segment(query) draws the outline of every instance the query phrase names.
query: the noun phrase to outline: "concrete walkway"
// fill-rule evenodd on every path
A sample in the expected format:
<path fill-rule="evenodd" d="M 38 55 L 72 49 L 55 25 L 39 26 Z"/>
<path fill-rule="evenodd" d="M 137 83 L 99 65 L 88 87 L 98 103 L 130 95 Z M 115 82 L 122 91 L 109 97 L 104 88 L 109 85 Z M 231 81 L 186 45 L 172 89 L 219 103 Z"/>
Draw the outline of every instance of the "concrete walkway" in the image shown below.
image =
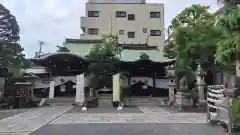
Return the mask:
<path fill-rule="evenodd" d="M 0 135 L 2 134 L 7 135 L 26 135 L 36 130 L 46 124 L 57 118 L 69 110 L 72 109 L 72 106 L 49 106 L 47 107 L 46 107 L 31 109 L 29 111 L 21 113 L 17 115 L 0 120 Z"/>

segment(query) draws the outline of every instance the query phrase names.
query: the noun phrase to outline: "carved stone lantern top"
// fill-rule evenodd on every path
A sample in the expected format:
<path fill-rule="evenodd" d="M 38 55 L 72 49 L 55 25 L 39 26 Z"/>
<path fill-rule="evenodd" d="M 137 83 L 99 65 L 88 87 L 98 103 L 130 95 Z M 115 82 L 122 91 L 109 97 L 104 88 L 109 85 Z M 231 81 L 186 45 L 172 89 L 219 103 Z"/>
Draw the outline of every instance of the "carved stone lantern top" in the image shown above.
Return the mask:
<path fill-rule="evenodd" d="M 175 76 L 175 69 L 174 65 L 172 65 L 165 67 L 165 68 L 167 72 L 167 77 L 172 78 L 176 77 Z"/>
<path fill-rule="evenodd" d="M 198 65 L 196 74 L 199 76 L 204 76 L 206 74 L 202 68 L 201 65 Z"/>

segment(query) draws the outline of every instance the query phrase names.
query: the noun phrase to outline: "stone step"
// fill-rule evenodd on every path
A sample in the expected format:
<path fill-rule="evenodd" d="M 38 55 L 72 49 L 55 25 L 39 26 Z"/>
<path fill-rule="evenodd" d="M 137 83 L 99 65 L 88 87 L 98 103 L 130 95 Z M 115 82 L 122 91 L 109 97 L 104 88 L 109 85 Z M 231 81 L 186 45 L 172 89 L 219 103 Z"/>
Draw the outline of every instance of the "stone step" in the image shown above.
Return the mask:
<path fill-rule="evenodd" d="M 157 100 L 153 98 L 129 98 L 128 101 L 129 101 L 129 105 L 134 105 L 145 106 L 146 105 L 151 106 L 155 106 L 160 105 L 163 103 L 159 100 Z"/>
<path fill-rule="evenodd" d="M 74 103 L 74 100 L 76 99 L 72 98 L 53 98 L 55 99 L 51 99 L 47 100 L 47 103 Z"/>

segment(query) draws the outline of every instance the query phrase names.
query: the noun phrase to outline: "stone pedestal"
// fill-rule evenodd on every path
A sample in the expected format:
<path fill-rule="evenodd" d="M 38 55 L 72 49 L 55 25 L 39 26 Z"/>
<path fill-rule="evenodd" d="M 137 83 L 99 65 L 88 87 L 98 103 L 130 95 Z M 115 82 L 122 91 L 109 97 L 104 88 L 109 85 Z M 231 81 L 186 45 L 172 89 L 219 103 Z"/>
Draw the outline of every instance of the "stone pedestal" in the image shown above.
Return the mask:
<path fill-rule="evenodd" d="M 186 108 L 191 107 L 192 103 L 191 98 L 190 100 L 191 93 L 189 92 L 177 92 L 176 96 L 175 94 L 176 99 L 175 106 L 181 109 L 182 109 Z"/>
<path fill-rule="evenodd" d="M 175 106 L 179 108 L 179 110 L 183 110 L 182 109 L 191 107 L 192 103 L 190 96 L 191 96 L 191 92 L 188 91 L 187 83 L 186 79 L 187 80 L 185 76 L 180 80 L 180 88 L 176 95 L 176 99 Z"/>

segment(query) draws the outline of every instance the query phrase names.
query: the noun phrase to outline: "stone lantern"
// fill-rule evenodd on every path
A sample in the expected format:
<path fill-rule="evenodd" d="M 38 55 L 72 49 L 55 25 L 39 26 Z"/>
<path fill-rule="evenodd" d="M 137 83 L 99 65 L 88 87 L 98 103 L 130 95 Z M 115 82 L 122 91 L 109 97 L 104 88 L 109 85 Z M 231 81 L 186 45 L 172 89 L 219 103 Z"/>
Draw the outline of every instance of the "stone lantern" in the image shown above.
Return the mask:
<path fill-rule="evenodd" d="M 169 105 L 171 105 L 175 100 L 175 91 L 174 91 L 176 87 L 175 76 L 175 69 L 173 65 L 166 67 L 167 72 L 167 76 L 169 80 L 168 84 L 169 92 Z"/>
<path fill-rule="evenodd" d="M 197 72 L 196 71 L 197 79 L 198 93 L 198 101 L 200 105 L 202 105 L 206 104 L 205 96 L 204 92 L 205 86 L 206 85 L 205 82 L 204 77 L 206 74 L 202 68 L 201 65 L 198 65 Z"/>

